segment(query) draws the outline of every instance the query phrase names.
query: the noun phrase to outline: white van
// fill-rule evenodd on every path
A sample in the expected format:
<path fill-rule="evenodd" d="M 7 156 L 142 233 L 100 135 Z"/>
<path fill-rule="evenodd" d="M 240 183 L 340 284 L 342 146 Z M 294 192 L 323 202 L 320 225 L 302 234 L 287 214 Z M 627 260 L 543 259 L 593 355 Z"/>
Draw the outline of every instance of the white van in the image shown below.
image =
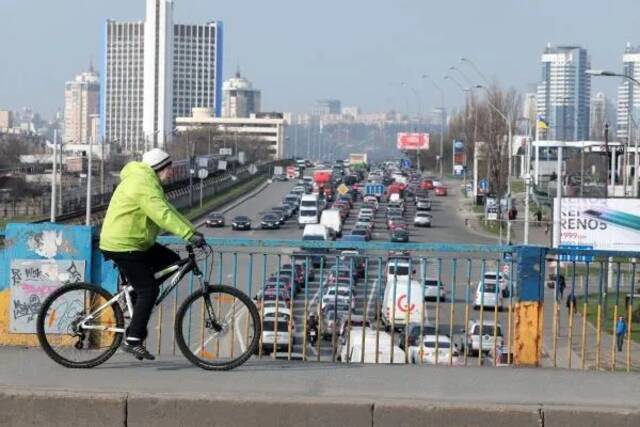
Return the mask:
<path fill-rule="evenodd" d="M 408 280 L 412 274 L 411 267 L 415 269 L 415 265 L 411 266 L 409 260 L 408 258 L 390 258 L 387 260 L 386 273 L 386 283 L 393 283 L 394 278 Z"/>
<path fill-rule="evenodd" d="M 315 207 L 301 207 L 298 213 L 298 222 L 299 228 L 303 228 L 309 224 L 318 224 L 318 209 Z"/>
<path fill-rule="evenodd" d="M 302 196 L 300 203 L 300 209 L 309 208 L 314 208 L 318 210 L 319 210 L 320 207 L 318 194 L 306 194 Z"/>
<path fill-rule="evenodd" d="M 317 240 L 328 241 L 331 237 L 328 229 L 326 226 L 319 224 L 307 224 L 304 229 L 303 234 L 302 240 Z"/>
<path fill-rule="evenodd" d="M 335 236 L 340 237 L 342 236 L 342 219 L 340 214 L 340 210 L 336 209 L 329 209 L 322 212 L 321 217 L 320 224 L 325 226 L 331 230 Z"/>
<path fill-rule="evenodd" d="M 342 363 L 361 363 L 364 359 L 364 363 L 386 363 L 401 364 L 405 363 L 405 354 L 403 350 L 396 345 L 393 345 L 393 359 L 391 355 L 392 342 L 390 334 L 369 328 L 365 330 L 361 327 L 351 328 L 349 339 L 349 346 L 343 344 L 340 354 Z M 364 348 L 362 345 L 362 339 L 364 333 Z"/>
<path fill-rule="evenodd" d="M 389 328 L 392 324 L 396 329 L 403 328 L 406 323 L 420 323 L 428 319 L 423 297 L 423 286 L 418 280 L 411 280 L 407 277 L 395 276 L 397 277 L 387 281 L 384 294 L 382 316 L 383 323 Z"/>

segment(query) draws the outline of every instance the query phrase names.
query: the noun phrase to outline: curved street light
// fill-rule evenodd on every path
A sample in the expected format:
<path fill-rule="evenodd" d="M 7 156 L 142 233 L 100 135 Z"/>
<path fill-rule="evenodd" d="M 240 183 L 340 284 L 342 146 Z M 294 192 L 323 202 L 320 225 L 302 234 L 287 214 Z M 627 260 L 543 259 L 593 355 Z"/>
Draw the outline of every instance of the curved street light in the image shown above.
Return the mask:
<path fill-rule="evenodd" d="M 461 57 L 460 60 L 461 63 L 467 63 L 481 78 L 487 86 L 490 85 L 489 81 L 485 76 L 479 69 L 475 64 L 474 62 L 469 59 L 465 57 Z"/>
<path fill-rule="evenodd" d="M 440 94 L 441 104 L 440 108 L 441 110 L 441 126 L 440 137 L 439 174 L 441 178 L 443 175 L 443 145 L 445 126 L 445 98 L 443 89 L 427 74 L 423 74 L 421 79 L 428 79 L 431 83 Z"/>

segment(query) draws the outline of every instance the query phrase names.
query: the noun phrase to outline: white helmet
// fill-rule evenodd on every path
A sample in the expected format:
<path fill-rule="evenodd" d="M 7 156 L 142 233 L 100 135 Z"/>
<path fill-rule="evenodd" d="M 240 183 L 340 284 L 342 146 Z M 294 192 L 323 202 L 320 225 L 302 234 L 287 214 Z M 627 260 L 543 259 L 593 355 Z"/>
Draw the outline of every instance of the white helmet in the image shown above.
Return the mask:
<path fill-rule="evenodd" d="M 158 148 L 155 148 L 143 154 L 142 162 L 148 165 L 157 172 L 170 165 L 172 161 L 170 155 L 164 151 Z"/>

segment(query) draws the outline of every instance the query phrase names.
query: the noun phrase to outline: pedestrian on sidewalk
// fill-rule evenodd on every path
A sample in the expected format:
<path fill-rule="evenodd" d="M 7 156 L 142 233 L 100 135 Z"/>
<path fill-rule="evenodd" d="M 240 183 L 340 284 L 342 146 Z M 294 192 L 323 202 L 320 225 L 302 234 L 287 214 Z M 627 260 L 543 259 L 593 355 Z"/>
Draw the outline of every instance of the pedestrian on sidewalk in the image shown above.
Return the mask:
<path fill-rule="evenodd" d="M 560 275 L 558 281 L 557 280 L 558 286 L 558 301 L 561 302 L 564 298 L 564 292 L 566 287 L 566 283 L 565 279 L 563 275 Z"/>
<path fill-rule="evenodd" d="M 536 213 L 537 226 L 539 227 L 541 226 L 542 218 L 542 213 L 541 209 L 538 208 L 537 212 Z"/>
<path fill-rule="evenodd" d="M 572 306 L 575 312 L 575 307 L 577 303 L 577 300 L 575 295 L 572 291 L 572 293 L 568 295 L 566 302 L 566 307 L 568 312 L 571 312 Z"/>
<path fill-rule="evenodd" d="M 617 321 L 616 328 L 617 347 L 619 352 L 621 352 L 623 347 L 624 339 L 626 333 L 627 327 L 625 320 L 623 316 L 619 316 Z"/>

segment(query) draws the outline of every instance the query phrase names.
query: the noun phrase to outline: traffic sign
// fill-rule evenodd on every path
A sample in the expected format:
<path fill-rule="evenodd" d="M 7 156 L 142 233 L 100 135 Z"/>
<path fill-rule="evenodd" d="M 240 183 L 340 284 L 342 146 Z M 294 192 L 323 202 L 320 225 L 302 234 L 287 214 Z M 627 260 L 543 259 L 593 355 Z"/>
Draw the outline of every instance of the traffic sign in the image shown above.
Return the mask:
<path fill-rule="evenodd" d="M 198 170 L 198 178 L 202 180 L 206 179 L 207 178 L 209 173 L 207 169 L 203 168 L 202 168 Z"/>
<path fill-rule="evenodd" d="M 337 191 L 342 195 L 344 195 L 349 192 L 349 188 L 344 184 L 340 184 L 342 185 L 338 186 Z"/>
<path fill-rule="evenodd" d="M 410 169 L 412 166 L 412 164 L 410 160 L 408 159 L 402 159 L 400 165 L 401 168 L 404 169 Z"/>
<path fill-rule="evenodd" d="M 385 188 L 383 184 L 379 184 L 371 183 L 365 185 L 365 195 L 382 196 L 384 193 Z"/>
<path fill-rule="evenodd" d="M 560 261 L 565 261 L 588 262 L 592 262 L 594 256 L 590 255 L 563 254 L 560 254 Z M 560 249 L 588 250 L 593 250 L 593 246 L 589 245 L 579 245 L 565 244 L 561 244 L 557 246 Z"/>
<path fill-rule="evenodd" d="M 486 178 L 479 180 L 479 184 L 478 184 L 481 191 L 486 192 L 489 190 L 489 183 L 487 179 Z"/>

